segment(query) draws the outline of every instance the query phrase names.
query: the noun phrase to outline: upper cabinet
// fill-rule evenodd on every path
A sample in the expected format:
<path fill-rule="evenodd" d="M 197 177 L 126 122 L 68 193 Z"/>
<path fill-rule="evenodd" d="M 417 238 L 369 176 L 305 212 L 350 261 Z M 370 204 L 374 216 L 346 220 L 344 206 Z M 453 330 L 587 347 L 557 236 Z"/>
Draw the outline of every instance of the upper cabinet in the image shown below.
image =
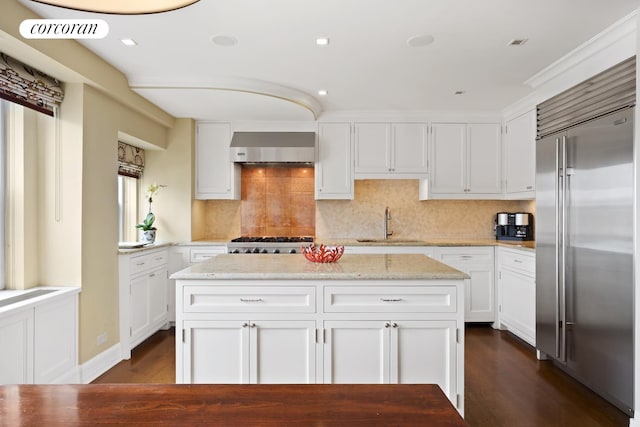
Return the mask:
<path fill-rule="evenodd" d="M 318 129 L 317 152 L 315 170 L 315 199 L 354 199 L 353 158 L 352 129 L 350 123 L 318 123 Z"/>
<path fill-rule="evenodd" d="M 506 122 L 505 162 L 504 167 L 506 181 L 505 198 L 535 198 L 535 165 L 536 111 L 533 109 L 525 113 Z"/>
<path fill-rule="evenodd" d="M 240 168 L 230 160 L 229 147 L 232 134 L 230 123 L 221 123 L 199 122 L 196 129 L 195 172 L 195 199 L 240 199 Z"/>
<path fill-rule="evenodd" d="M 430 182 L 430 193 L 432 199 L 502 199 L 501 125 L 497 123 L 433 123 L 432 128 Z"/>
<path fill-rule="evenodd" d="M 354 170 L 356 179 L 364 179 L 427 178 L 427 158 L 428 150 L 427 125 L 420 123 L 356 123 L 355 128 L 355 163 Z"/>

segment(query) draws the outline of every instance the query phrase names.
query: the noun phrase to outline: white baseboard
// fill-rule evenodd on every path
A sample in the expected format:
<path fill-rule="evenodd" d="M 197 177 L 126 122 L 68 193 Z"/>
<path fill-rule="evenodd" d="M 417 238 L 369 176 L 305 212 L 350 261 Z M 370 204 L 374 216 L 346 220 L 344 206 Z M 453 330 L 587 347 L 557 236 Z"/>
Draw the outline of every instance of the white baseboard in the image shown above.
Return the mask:
<path fill-rule="evenodd" d="M 629 427 L 640 427 L 640 418 L 634 418 L 636 417 L 632 418 L 631 418 L 629 423 Z"/>
<path fill-rule="evenodd" d="M 80 367 L 76 366 L 64 374 L 56 378 L 51 384 L 77 384 L 81 383 Z"/>
<path fill-rule="evenodd" d="M 80 377 L 81 383 L 86 384 L 91 382 L 121 361 L 121 351 L 120 344 L 118 343 L 86 362 L 80 366 Z"/>

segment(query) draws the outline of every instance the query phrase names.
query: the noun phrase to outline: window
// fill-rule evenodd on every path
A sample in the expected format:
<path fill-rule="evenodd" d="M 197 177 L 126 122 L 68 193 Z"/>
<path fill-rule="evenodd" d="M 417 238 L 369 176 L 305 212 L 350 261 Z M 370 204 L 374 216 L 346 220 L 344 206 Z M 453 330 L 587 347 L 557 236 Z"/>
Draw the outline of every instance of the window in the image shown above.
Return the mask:
<path fill-rule="evenodd" d="M 119 241 L 124 242 L 132 242 L 137 241 L 137 234 L 135 226 L 137 222 L 138 179 L 131 177 L 122 175 L 118 175 L 118 195 L 119 217 Z"/>

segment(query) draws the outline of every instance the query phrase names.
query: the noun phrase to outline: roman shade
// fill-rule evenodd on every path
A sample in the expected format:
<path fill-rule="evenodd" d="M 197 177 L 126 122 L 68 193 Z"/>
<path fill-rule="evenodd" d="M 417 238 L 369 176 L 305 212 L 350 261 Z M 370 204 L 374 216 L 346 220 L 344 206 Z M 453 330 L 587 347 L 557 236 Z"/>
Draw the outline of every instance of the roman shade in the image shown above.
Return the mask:
<path fill-rule="evenodd" d="M 140 148 L 122 142 L 118 142 L 118 174 L 135 178 L 140 178 L 144 169 L 144 150 Z"/>
<path fill-rule="evenodd" d="M 58 80 L 9 56 L 4 53 L 0 52 L 0 98 L 19 104 L 53 117 L 55 108 L 61 103 L 64 97 L 64 93 Z"/>
<path fill-rule="evenodd" d="M 537 134 L 539 139 L 551 134 L 611 112 L 624 108 L 635 105 L 636 95 L 636 60 L 634 56 L 567 90 L 542 103 L 537 106 Z"/>

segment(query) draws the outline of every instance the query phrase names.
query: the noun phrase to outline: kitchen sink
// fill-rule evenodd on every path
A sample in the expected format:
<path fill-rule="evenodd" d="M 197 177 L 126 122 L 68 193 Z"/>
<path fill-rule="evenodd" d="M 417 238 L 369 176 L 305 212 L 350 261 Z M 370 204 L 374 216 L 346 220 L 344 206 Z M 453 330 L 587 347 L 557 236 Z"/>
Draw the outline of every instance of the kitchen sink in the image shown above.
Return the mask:
<path fill-rule="evenodd" d="M 422 243 L 421 241 L 417 240 L 413 240 L 393 239 L 356 239 L 357 242 L 362 243 L 384 243 L 388 244 L 401 243 L 407 244 L 405 243 Z"/>

